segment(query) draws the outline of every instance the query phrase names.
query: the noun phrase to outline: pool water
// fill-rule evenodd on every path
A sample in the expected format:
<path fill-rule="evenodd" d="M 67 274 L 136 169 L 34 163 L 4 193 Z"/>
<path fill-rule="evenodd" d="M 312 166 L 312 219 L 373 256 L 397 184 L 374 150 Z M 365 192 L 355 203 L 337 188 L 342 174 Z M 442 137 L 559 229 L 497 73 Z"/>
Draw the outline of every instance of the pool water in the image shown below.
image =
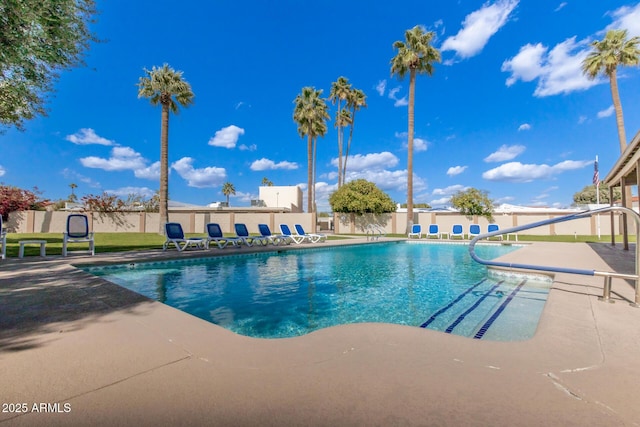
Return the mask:
<path fill-rule="evenodd" d="M 530 338 L 534 333 L 550 286 L 527 280 L 509 282 L 487 278 L 487 269 L 470 258 L 467 245 L 453 244 L 424 244 L 391 242 L 385 243 L 214 257 L 197 259 L 143 263 L 113 266 L 87 267 L 87 271 L 112 282 L 243 335 L 265 338 L 277 338 L 299 336 L 325 327 L 360 322 L 379 322 L 418 326 L 476 338 L 503 340 L 518 340 Z M 513 246 L 493 245 L 477 245 L 476 252 L 483 258 L 491 259 L 517 249 Z"/>

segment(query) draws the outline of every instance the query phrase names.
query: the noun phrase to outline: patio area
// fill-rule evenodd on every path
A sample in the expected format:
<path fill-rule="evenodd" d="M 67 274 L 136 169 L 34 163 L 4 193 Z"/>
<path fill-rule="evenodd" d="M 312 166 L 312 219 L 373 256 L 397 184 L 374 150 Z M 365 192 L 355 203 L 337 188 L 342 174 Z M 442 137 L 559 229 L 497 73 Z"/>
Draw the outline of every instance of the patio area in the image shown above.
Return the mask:
<path fill-rule="evenodd" d="M 597 301 L 602 294 L 603 278 L 557 274 L 534 339 L 520 342 L 495 342 L 469 339 L 421 328 L 386 324 L 353 324 L 321 330 L 302 337 L 274 340 L 263 340 L 244 337 L 80 271 L 70 264 L 124 262 L 164 258 L 168 254 L 155 251 L 86 256 L 10 259 L 0 262 L 0 361 L 2 372 L 0 426 L 140 425 L 173 425 L 272 426 L 295 425 L 330 426 L 466 425 L 479 426 L 553 425 L 574 426 L 627 426 L 640 424 L 640 362 L 640 309 L 629 306 L 634 297 L 633 285 L 619 279 L 613 279 L 613 304 Z M 634 252 L 603 244 L 539 243 L 528 245 L 503 257 L 505 261 L 634 273 Z M 169 256 L 199 256 L 203 252 L 173 253 Z M 227 249 L 209 251 L 207 255 L 226 253 Z M 332 240 L 322 245 L 347 244 Z M 17 403 L 27 413 L 16 413 Z"/>

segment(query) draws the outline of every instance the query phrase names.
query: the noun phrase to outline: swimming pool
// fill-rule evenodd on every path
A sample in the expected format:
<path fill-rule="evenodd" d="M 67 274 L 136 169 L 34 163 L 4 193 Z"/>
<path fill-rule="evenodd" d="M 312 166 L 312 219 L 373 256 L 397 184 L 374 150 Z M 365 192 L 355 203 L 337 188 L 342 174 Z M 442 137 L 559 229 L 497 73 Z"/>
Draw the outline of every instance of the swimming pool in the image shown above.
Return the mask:
<path fill-rule="evenodd" d="M 90 273 L 243 335 L 265 338 L 296 337 L 325 327 L 358 322 L 379 322 L 418 326 L 476 338 L 503 340 L 518 340 L 530 338 L 535 331 L 550 285 L 529 280 L 505 281 L 487 277 L 487 269 L 470 258 L 467 245 L 397 242 L 355 245 L 192 259 L 84 268 Z M 475 249 L 481 257 L 491 259 L 514 250 L 516 246 L 480 245 Z"/>

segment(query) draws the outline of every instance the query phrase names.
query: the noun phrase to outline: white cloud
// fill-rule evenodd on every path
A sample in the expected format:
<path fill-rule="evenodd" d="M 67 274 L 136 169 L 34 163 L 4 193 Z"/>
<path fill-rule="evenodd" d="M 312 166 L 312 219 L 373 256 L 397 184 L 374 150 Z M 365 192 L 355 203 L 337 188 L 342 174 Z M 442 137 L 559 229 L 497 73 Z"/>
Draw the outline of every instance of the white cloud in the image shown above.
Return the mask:
<path fill-rule="evenodd" d="M 226 179 L 226 172 L 225 168 L 211 167 L 196 169 L 192 166 L 194 159 L 189 157 L 185 157 L 175 162 L 171 166 L 183 179 L 187 180 L 188 186 L 198 188 L 215 187 L 223 184 Z"/>
<path fill-rule="evenodd" d="M 381 189 L 384 191 L 403 191 L 406 195 L 407 179 L 407 169 L 394 171 L 377 169 L 378 170 L 371 170 L 347 171 L 346 183 L 357 179 L 365 179 L 374 183 Z M 414 173 L 413 180 L 414 194 L 419 193 L 427 188 L 425 181 Z"/>
<path fill-rule="evenodd" d="M 78 173 L 75 171 L 68 168 L 64 168 L 61 172 L 64 177 L 71 180 L 75 181 L 79 181 L 88 185 L 93 188 L 101 188 L 101 183 L 94 181 L 90 178 Z"/>
<path fill-rule="evenodd" d="M 107 193 L 113 194 L 120 197 L 126 197 L 130 195 L 136 195 L 141 196 L 144 198 L 151 198 L 155 193 L 153 190 L 147 187 L 135 187 L 129 186 L 127 187 L 122 187 L 118 189 L 112 190 L 105 190 L 106 194 Z"/>
<path fill-rule="evenodd" d="M 527 147 L 520 145 L 514 145 L 510 146 L 506 145 L 502 145 L 497 151 L 491 154 L 484 159 L 485 162 L 498 162 L 510 160 L 516 157 L 525 151 Z"/>
<path fill-rule="evenodd" d="M 269 159 L 263 158 L 253 162 L 249 168 L 254 171 L 273 170 L 280 169 L 291 170 L 298 169 L 298 164 L 294 162 L 283 161 L 276 163 Z"/>
<path fill-rule="evenodd" d="M 112 148 L 112 153 L 110 158 L 106 159 L 94 156 L 85 157 L 80 159 L 81 164 L 86 167 L 102 169 L 108 171 L 135 170 L 144 168 L 146 165 L 146 160 L 136 151 L 129 147 L 121 147 L 120 146 Z"/>
<path fill-rule="evenodd" d="M 429 201 L 429 204 L 432 206 L 440 206 L 448 204 L 450 202 L 451 196 L 446 196 L 448 197 L 441 197 L 443 198 L 436 199 Z"/>
<path fill-rule="evenodd" d="M 426 140 L 419 138 L 414 138 L 414 151 L 418 152 L 423 151 L 427 151 L 428 146 L 428 142 Z"/>
<path fill-rule="evenodd" d="M 527 123 L 524 123 L 518 127 L 518 131 L 524 131 L 529 130 L 531 129 L 531 125 Z"/>
<path fill-rule="evenodd" d="M 533 96 L 543 97 L 580 90 L 585 90 L 599 83 L 603 80 L 591 80 L 582 73 L 582 63 L 588 54 L 589 50 L 587 41 L 576 42 L 574 36 L 557 45 L 551 50 L 539 43 L 535 45 L 529 44 L 522 47 L 517 55 L 502 64 L 501 71 L 510 72 L 511 76 L 506 81 L 506 85 L 511 86 L 519 80 L 529 82 L 537 79 L 538 82 Z"/>
<path fill-rule="evenodd" d="M 399 160 L 395 155 L 389 152 L 383 152 L 379 153 L 372 153 L 364 155 L 358 154 L 349 156 L 347 162 L 348 171 L 353 172 L 357 172 L 367 170 L 380 170 L 394 167 L 398 164 Z M 334 158 L 330 161 L 333 166 L 338 166 L 338 158 Z"/>
<path fill-rule="evenodd" d="M 611 105 L 611 106 L 604 110 L 598 112 L 597 115 L 598 118 L 604 118 L 612 116 L 614 114 L 615 110 L 613 105 Z"/>
<path fill-rule="evenodd" d="M 567 2 L 561 2 L 555 10 L 554 8 L 554 12 L 557 12 L 564 8 L 567 4 Z"/>
<path fill-rule="evenodd" d="M 441 46 L 441 51 L 455 51 L 457 56 L 464 58 L 468 58 L 477 55 L 484 47 L 492 36 L 499 31 L 501 27 L 505 25 L 510 14 L 518 4 L 518 0 L 500 0 L 492 4 L 485 4 L 482 8 L 467 15 L 463 23 L 463 27 L 457 34 L 446 39 Z"/>
<path fill-rule="evenodd" d="M 640 36 L 640 2 L 634 6 L 622 6 L 609 14 L 614 18 L 614 22 L 606 28 L 608 29 L 627 29 L 630 37 L 636 36 Z"/>
<path fill-rule="evenodd" d="M 160 162 L 158 161 L 149 166 L 142 168 L 134 170 L 135 177 L 145 179 L 154 180 L 158 180 L 160 176 Z"/>
<path fill-rule="evenodd" d="M 408 105 L 408 101 L 406 95 L 401 98 L 397 98 L 396 94 L 400 91 L 401 87 L 396 87 L 390 90 L 389 89 L 388 98 L 389 98 L 395 101 L 394 104 L 395 107 L 399 107 L 406 106 Z"/>
<path fill-rule="evenodd" d="M 432 195 L 436 196 L 443 195 L 452 195 L 460 191 L 467 189 L 468 187 L 458 184 L 456 185 L 452 185 L 445 188 L 441 188 L 435 189 L 433 190 Z"/>
<path fill-rule="evenodd" d="M 238 146 L 239 150 L 244 151 L 253 151 L 257 150 L 257 146 L 256 144 L 252 144 L 248 146 L 244 144 L 242 144 Z"/>
<path fill-rule="evenodd" d="M 466 170 L 468 166 L 452 166 L 454 167 L 450 167 L 447 171 L 446 174 L 450 176 L 454 176 L 458 175 L 462 173 Z"/>
<path fill-rule="evenodd" d="M 93 129 L 89 128 L 82 128 L 74 134 L 66 136 L 66 140 L 78 145 L 83 145 L 96 144 L 108 146 L 114 145 L 114 141 L 98 136 Z"/>
<path fill-rule="evenodd" d="M 529 182 L 538 179 L 549 179 L 556 175 L 566 171 L 580 169 L 593 164 L 593 161 L 575 161 L 567 160 L 551 166 L 544 164 L 523 164 L 519 162 L 512 162 L 501 165 L 498 167 L 487 171 L 483 173 L 482 177 L 487 180 L 494 181 L 517 182 Z"/>
<path fill-rule="evenodd" d="M 216 131 L 215 136 L 210 139 L 208 143 L 209 145 L 214 146 L 226 148 L 230 149 L 235 147 L 239 137 L 245 133 L 245 130 L 241 128 L 234 125 L 229 126 Z"/>
<path fill-rule="evenodd" d="M 386 88 L 387 80 L 385 79 L 380 81 L 379 81 L 375 88 L 375 89 L 381 97 L 382 96 L 384 95 Z"/>
<path fill-rule="evenodd" d="M 6 171 L 4 167 L 2 166 L 0 166 L 0 176 L 4 176 L 6 173 Z"/>

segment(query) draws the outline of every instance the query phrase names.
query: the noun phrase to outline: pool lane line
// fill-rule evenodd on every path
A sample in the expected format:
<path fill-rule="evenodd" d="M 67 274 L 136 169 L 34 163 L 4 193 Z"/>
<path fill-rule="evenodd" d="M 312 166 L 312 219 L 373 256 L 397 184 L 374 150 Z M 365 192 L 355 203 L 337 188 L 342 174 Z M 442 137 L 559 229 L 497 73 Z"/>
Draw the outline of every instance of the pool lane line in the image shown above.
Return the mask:
<path fill-rule="evenodd" d="M 441 308 L 433 314 L 431 316 L 427 321 L 420 325 L 421 328 L 426 328 L 430 324 L 441 314 L 449 309 L 458 302 L 466 295 L 468 294 L 474 289 L 487 280 L 487 278 L 485 278 L 473 285 L 446 306 Z"/>
<path fill-rule="evenodd" d="M 485 323 L 476 333 L 473 338 L 476 339 L 481 339 L 493 323 L 500 315 L 504 310 L 508 304 L 512 301 L 515 296 L 525 284 L 527 280 L 525 278 L 510 294 L 507 298 Z"/>
<path fill-rule="evenodd" d="M 468 309 L 457 318 L 445 331 L 447 333 L 452 333 L 453 329 L 459 325 L 465 318 L 468 314 L 472 312 L 491 294 L 495 291 L 495 289 L 499 287 L 504 281 L 500 281 L 495 285 L 480 298 Z"/>

